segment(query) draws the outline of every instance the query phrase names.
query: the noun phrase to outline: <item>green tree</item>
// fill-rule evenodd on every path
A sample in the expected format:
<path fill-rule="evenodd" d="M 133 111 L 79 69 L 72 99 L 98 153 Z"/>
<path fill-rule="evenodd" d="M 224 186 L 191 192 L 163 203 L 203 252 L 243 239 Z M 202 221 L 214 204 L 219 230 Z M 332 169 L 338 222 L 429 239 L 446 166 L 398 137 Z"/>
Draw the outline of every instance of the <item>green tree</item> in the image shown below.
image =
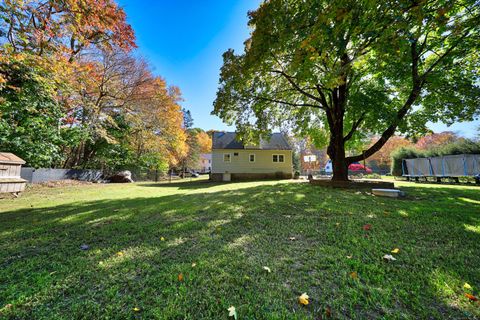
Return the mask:
<path fill-rule="evenodd" d="M 52 75 L 38 67 L 34 60 L 29 62 L 28 58 L 23 57 L 17 60 L 13 58 L 9 61 L 0 63 L 0 74 L 5 81 L 0 87 L 0 151 L 11 152 L 26 160 L 28 166 L 39 167 L 49 167 L 61 160 L 60 147 L 63 143 L 61 124 L 63 114 L 61 106 L 55 98 L 55 86 Z"/>
<path fill-rule="evenodd" d="M 219 87 L 213 112 L 229 124 L 235 124 L 246 140 L 255 139 L 276 127 L 289 126 L 302 135 L 313 137 L 324 136 L 329 157 L 333 160 L 333 180 L 348 180 L 348 164 L 370 157 L 377 151 L 396 133 L 424 132 L 428 121 L 450 122 L 474 119 L 480 112 L 478 107 L 480 66 L 480 6 L 477 0 L 453 1 L 380 1 L 272 0 L 265 2 L 255 11 L 249 13 L 249 24 L 252 29 L 251 37 L 245 42 L 245 52 L 237 55 L 232 49 L 225 52 Z M 347 156 L 345 149 L 355 149 L 358 142 L 373 134 L 380 138 L 361 154 Z"/>

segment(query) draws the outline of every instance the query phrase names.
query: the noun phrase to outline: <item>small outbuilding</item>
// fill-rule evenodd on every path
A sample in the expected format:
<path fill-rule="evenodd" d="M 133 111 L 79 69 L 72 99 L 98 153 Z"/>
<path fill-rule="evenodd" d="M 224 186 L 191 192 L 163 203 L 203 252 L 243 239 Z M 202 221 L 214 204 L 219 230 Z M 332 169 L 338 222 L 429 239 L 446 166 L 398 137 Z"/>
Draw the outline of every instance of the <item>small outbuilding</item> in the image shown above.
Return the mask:
<path fill-rule="evenodd" d="M 0 193 L 11 193 L 16 195 L 25 190 L 26 180 L 21 178 L 21 166 L 26 162 L 12 153 L 0 153 Z"/>

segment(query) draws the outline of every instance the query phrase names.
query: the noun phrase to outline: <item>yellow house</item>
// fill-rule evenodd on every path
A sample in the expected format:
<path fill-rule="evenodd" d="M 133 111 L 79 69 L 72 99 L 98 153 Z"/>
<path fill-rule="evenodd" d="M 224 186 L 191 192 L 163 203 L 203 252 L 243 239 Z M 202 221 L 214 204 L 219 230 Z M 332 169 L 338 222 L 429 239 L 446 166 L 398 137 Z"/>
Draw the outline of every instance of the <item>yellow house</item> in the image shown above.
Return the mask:
<path fill-rule="evenodd" d="M 246 146 L 241 142 L 236 139 L 236 133 L 230 132 L 214 132 L 212 142 L 212 165 L 210 179 L 214 181 L 248 180 L 253 179 L 291 179 L 293 174 L 292 153 L 292 149 L 283 134 L 279 133 L 274 133 L 265 139 L 261 139 L 259 145 L 253 146 Z"/>

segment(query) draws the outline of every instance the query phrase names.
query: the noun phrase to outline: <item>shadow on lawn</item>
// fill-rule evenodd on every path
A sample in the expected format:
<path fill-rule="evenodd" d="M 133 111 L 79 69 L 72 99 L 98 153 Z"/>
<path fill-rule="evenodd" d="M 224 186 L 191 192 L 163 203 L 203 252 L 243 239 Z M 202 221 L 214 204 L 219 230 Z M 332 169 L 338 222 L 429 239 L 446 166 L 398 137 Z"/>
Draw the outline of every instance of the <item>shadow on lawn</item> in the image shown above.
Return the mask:
<path fill-rule="evenodd" d="M 263 186 L 207 193 L 179 194 L 147 198 L 95 201 L 42 208 L 28 208 L 0 214 L 0 274 L 6 281 L 1 284 L 0 306 L 10 303 L 17 307 L 9 315 L 21 318 L 36 315 L 54 316 L 56 311 L 99 316 L 105 311 L 95 306 L 112 306 L 110 315 L 128 311 L 133 303 L 143 303 L 152 317 L 157 310 L 172 317 L 185 317 L 193 312 L 199 318 L 211 318 L 224 313 L 225 294 L 231 295 L 229 303 L 252 305 L 250 317 L 264 318 L 267 311 L 289 316 L 293 309 L 306 316 L 315 316 L 329 304 L 337 317 L 381 317 L 390 315 L 411 317 L 423 312 L 438 317 L 463 317 L 465 311 L 446 302 L 441 281 L 477 281 L 475 269 L 480 262 L 475 252 L 479 252 L 480 234 L 465 226 L 480 226 L 480 212 L 475 201 L 480 201 L 478 190 L 468 189 L 405 187 L 410 197 L 405 200 L 393 200 L 293 183 Z M 138 187 L 177 187 L 185 190 L 212 187 L 217 184 L 200 181 L 189 183 L 142 184 Z M 385 264 L 380 257 L 394 246 L 402 247 L 402 253 L 397 264 Z M 303 289 L 313 297 L 309 308 L 299 308 L 296 299 Z M 177 278 L 178 272 L 192 278 L 188 291 L 182 291 Z M 262 265 L 268 265 L 275 271 L 269 280 L 259 276 Z M 360 276 L 359 284 L 351 282 L 347 273 L 355 269 Z M 368 234 L 361 227 L 368 222 L 374 226 Z M 91 248 L 87 252 L 79 250 L 80 244 L 88 244 Z M 200 265 L 198 271 L 191 268 L 192 261 Z M 190 301 L 183 306 L 177 299 Z M 260 293 L 264 296 L 259 302 L 256 296 Z M 355 259 L 344 259 L 348 255 L 353 255 Z M 288 241 L 294 235 L 297 241 Z"/>

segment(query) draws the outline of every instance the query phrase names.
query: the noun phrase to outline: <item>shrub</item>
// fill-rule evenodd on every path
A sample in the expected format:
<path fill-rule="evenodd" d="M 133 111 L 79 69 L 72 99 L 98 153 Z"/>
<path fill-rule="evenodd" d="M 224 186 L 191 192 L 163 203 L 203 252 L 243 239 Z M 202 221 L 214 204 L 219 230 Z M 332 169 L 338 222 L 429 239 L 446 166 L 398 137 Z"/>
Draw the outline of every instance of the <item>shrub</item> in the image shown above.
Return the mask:
<path fill-rule="evenodd" d="M 417 158 L 423 157 L 425 156 L 424 152 L 417 149 L 413 147 L 403 147 L 399 149 L 392 153 L 391 158 L 392 156 L 391 174 L 394 176 L 402 176 L 402 159 Z"/>

